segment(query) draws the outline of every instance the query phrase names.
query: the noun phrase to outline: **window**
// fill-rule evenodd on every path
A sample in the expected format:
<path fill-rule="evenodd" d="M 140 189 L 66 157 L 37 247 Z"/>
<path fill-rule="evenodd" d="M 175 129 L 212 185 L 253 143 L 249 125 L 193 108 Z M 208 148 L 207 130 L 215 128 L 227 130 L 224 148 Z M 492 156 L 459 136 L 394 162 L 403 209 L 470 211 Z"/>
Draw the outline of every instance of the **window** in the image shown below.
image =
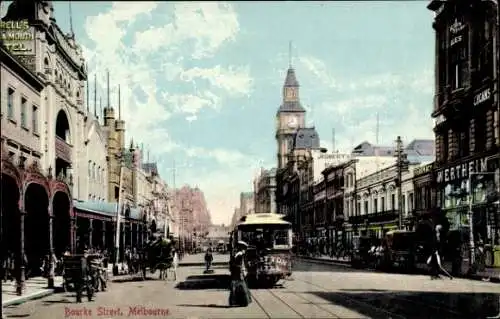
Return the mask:
<path fill-rule="evenodd" d="M 26 110 L 27 100 L 23 97 L 21 97 L 21 111 L 20 115 L 21 127 L 26 128 Z"/>
<path fill-rule="evenodd" d="M 385 211 L 385 197 L 381 197 L 381 210 L 382 212 Z"/>
<path fill-rule="evenodd" d="M 364 214 L 368 214 L 369 212 L 369 203 L 370 202 L 366 201 L 364 203 Z"/>
<path fill-rule="evenodd" d="M 13 89 L 9 88 L 8 90 L 7 113 L 8 119 L 14 119 L 14 95 L 15 91 Z"/>
<path fill-rule="evenodd" d="M 446 162 L 448 158 L 449 146 L 449 136 L 447 131 L 446 131 L 442 133 L 442 149 L 441 160 L 442 162 Z"/>
<path fill-rule="evenodd" d="M 38 133 L 38 107 L 34 105 L 32 107 L 32 129 L 34 133 Z"/>
<path fill-rule="evenodd" d="M 469 69 L 468 56 L 467 44 L 468 42 L 467 37 L 467 33 L 463 31 L 463 33 L 454 39 L 462 39 L 458 42 L 452 43 L 450 50 L 451 58 L 450 69 L 452 89 L 458 89 L 463 87 L 468 84 L 468 67 Z"/>
<path fill-rule="evenodd" d="M 396 205 L 395 194 L 392 194 L 391 197 L 391 209 L 394 210 L 396 209 Z"/>
<path fill-rule="evenodd" d="M 463 125 L 460 129 L 459 138 L 459 157 L 465 157 L 469 155 L 469 129 L 467 125 Z"/>
<path fill-rule="evenodd" d="M 406 197 L 406 195 L 402 195 L 402 202 L 401 204 L 402 208 L 402 212 L 407 213 Z"/>
<path fill-rule="evenodd" d="M 408 197 L 408 205 L 409 211 L 412 211 L 414 208 L 414 204 L 413 206 L 414 200 L 414 194 L 412 193 L 410 193 Z"/>
<path fill-rule="evenodd" d="M 90 161 L 88 163 L 88 177 L 91 177 L 92 175 L 92 165 Z"/>
<path fill-rule="evenodd" d="M 361 203 L 357 202 L 356 207 L 355 217 L 356 216 L 357 216 L 361 214 Z"/>
<path fill-rule="evenodd" d="M 376 213 L 377 213 L 378 205 L 378 201 L 376 197 L 373 201 L 373 212 Z"/>
<path fill-rule="evenodd" d="M 485 150 L 486 146 L 486 116 L 485 112 L 480 112 L 475 119 L 475 129 L 474 133 L 475 147 L 474 151 L 476 152 L 480 152 Z"/>

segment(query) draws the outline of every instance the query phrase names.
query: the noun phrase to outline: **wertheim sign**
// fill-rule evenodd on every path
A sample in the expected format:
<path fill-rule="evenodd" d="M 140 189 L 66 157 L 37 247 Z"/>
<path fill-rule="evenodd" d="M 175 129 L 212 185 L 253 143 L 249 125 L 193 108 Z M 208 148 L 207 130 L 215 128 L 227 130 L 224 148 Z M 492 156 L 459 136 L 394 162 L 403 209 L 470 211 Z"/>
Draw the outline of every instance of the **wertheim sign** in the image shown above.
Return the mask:
<path fill-rule="evenodd" d="M 436 183 L 451 182 L 455 180 L 464 179 L 468 178 L 471 173 L 481 173 L 487 171 L 487 158 L 476 160 L 472 160 L 468 162 L 460 164 L 438 171 L 436 179 Z"/>

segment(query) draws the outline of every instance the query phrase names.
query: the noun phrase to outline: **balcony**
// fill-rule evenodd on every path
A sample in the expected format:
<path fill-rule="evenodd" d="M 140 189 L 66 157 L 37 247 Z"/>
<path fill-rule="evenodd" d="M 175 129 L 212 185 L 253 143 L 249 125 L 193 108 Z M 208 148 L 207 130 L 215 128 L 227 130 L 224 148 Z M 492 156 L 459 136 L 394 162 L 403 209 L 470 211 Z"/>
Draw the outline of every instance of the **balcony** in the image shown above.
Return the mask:
<path fill-rule="evenodd" d="M 67 162 L 67 163 L 71 163 L 72 162 L 71 157 L 72 159 L 71 153 L 72 155 L 72 147 L 70 144 L 66 143 L 66 141 L 61 138 L 57 136 L 56 135 L 55 148 L 56 157 L 61 159 Z"/>

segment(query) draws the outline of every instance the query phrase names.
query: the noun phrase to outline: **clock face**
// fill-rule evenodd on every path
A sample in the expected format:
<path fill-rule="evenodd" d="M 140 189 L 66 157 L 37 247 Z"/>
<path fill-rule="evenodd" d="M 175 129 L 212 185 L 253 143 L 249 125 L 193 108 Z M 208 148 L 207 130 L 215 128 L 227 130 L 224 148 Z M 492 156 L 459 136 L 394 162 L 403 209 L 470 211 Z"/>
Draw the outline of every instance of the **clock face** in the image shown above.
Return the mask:
<path fill-rule="evenodd" d="M 298 120 L 296 116 L 292 116 L 290 117 L 289 117 L 287 122 L 288 126 L 288 127 L 293 128 L 295 128 L 297 126 L 298 122 Z"/>

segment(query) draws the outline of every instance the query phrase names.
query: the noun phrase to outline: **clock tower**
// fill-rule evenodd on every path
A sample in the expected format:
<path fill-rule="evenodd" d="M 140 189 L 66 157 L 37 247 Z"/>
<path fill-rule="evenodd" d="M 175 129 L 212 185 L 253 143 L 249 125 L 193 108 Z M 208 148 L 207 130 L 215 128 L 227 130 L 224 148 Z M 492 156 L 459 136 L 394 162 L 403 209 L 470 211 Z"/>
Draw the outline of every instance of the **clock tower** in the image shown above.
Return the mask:
<path fill-rule="evenodd" d="M 283 98 L 282 103 L 279 108 L 276 115 L 276 123 L 277 159 L 277 165 L 278 169 L 285 167 L 288 160 L 287 156 L 293 148 L 293 142 L 297 129 L 305 127 L 305 110 L 300 103 L 299 94 L 299 84 L 296 78 L 295 71 L 290 65 L 287 73 L 282 93 Z"/>

